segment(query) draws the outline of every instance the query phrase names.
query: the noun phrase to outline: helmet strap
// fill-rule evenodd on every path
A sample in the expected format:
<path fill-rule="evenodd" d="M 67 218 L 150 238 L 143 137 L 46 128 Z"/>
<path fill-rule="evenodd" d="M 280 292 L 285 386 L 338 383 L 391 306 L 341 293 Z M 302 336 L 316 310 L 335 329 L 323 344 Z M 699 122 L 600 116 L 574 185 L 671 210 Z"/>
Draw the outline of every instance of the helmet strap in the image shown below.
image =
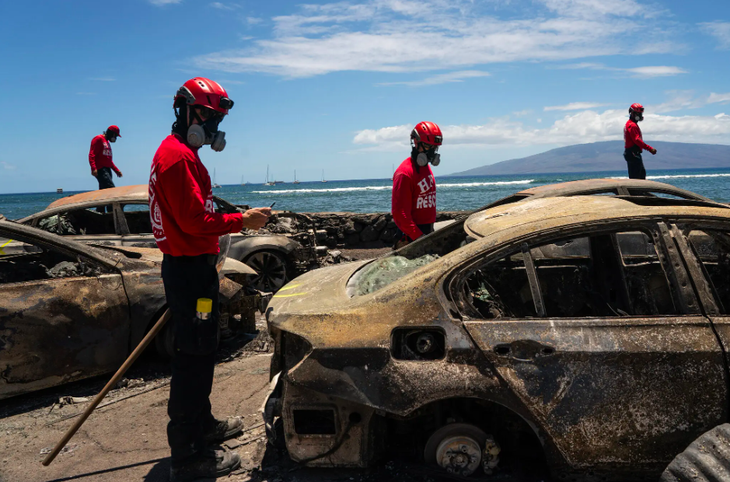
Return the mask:
<path fill-rule="evenodd" d="M 417 161 L 417 160 L 419 153 L 417 143 L 412 140 L 412 144 L 411 157 L 412 163 L 415 168 L 416 172 L 419 173 L 420 171 L 420 167 Z"/>
<path fill-rule="evenodd" d="M 184 138 L 186 138 L 187 131 L 188 127 L 188 119 L 187 115 L 188 107 L 184 101 L 174 106 L 174 110 L 176 119 L 172 126 L 172 132 L 177 134 Z"/>

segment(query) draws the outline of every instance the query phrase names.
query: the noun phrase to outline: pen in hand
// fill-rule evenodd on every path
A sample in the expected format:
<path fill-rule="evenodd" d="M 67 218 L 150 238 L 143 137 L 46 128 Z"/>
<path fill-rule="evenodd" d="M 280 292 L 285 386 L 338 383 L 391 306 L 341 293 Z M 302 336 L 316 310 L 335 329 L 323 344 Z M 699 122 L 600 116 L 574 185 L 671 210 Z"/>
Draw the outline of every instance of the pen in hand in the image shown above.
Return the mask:
<path fill-rule="evenodd" d="M 272 203 L 269 207 L 269 208 L 273 208 L 276 203 L 276 201 Z"/>

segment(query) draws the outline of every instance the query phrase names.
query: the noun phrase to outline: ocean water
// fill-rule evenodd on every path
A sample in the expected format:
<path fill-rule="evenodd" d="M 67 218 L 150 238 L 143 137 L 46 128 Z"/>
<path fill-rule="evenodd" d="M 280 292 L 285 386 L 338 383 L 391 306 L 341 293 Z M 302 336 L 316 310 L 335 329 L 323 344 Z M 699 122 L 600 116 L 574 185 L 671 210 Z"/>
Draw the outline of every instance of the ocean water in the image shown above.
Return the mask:
<path fill-rule="evenodd" d="M 276 201 L 274 209 L 307 212 L 343 211 L 348 212 L 386 212 L 390 210 L 392 181 L 388 179 L 373 179 L 320 182 L 303 182 L 299 184 L 284 183 L 273 186 L 265 186 L 261 184 L 225 185 L 213 191 L 216 195 L 236 204 L 247 204 L 253 206 L 267 206 Z M 626 178 L 626 171 L 560 174 L 523 174 L 511 176 L 437 177 L 437 202 L 439 210 L 471 210 L 530 187 L 574 180 L 596 178 Z M 703 169 L 692 170 L 650 171 L 647 178 L 689 190 L 720 202 L 730 203 L 730 169 Z M 57 199 L 74 193 L 68 192 L 63 194 L 50 193 L 0 194 L 0 213 L 11 219 L 17 219 L 38 212 Z"/>

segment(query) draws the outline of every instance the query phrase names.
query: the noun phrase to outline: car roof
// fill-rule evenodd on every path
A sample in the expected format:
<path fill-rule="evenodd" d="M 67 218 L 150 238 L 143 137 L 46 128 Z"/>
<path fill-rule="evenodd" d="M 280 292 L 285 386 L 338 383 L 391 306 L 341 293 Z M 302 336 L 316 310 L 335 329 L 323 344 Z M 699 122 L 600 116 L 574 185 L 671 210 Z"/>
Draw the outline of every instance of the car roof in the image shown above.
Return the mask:
<path fill-rule="evenodd" d="M 148 199 L 148 185 L 139 185 L 125 186 L 86 192 L 64 197 L 53 202 L 45 209 L 47 210 L 63 206 L 67 209 L 88 206 L 95 206 L 105 202 L 141 202 L 146 203 Z"/>
<path fill-rule="evenodd" d="M 685 190 L 669 184 L 648 180 L 618 178 L 620 179 L 605 178 L 600 179 L 587 179 L 533 187 L 516 193 L 517 196 L 545 197 L 548 196 L 568 196 L 578 193 L 583 193 L 588 194 L 592 192 L 599 192 L 623 187 L 629 189 L 638 189 L 649 191 L 673 193 L 689 199 L 694 199 L 710 201 L 709 199 L 690 191 Z"/>
<path fill-rule="evenodd" d="M 588 223 L 604 220 L 615 220 L 645 217 L 719 217 L 730 222 L 730 208 L 713 202 L 692 201 L 658 198 L 622 196 L 589 196 L 551 197 L 525 200 L 521 202 L 499 206 L 472 214 L 465 222 L 464 227 L 467 234 L 475 238 L 482 238 L 503 230 L 520 226 L 531 226 L 530 230 L 535 231 L 579 223 Z"/>
<path fill-rule="evenodd" d="M 148 204 L 148 185 L 138 185 L 126 186 L 86 192 L 64 197 L 55 201 L 50 204 L 43 210 L 25 217 L 16 221 L 20 223 L 27 223 L 37 218 L 49 216 L 58 213 L 76 209 L 91 208 L 110 203 L 118 202 L 124 204 Z"/>

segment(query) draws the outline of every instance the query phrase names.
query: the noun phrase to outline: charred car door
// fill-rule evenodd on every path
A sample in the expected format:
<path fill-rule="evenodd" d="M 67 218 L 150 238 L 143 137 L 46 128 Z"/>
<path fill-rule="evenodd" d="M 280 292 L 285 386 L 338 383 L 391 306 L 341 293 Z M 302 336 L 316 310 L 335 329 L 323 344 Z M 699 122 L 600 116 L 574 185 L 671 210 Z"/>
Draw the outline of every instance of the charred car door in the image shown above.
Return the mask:
<path fill-rule="evenodd" d="M 463 316 L 465 328 L 507 385 L 519 399 L 550 443 L 561 455 L 566 467 L 601 471 L 602 464 L 612 464 L 612 477 L 616 477 L 616 465 L 626 467 L 627 474 L 661 471 L 669 460 L 700 434 L 726 419 L 727 396 L 723 353 L 707 319 L 701 313 L 697 298 L 669 228 L 661 223 L 636 221 L 580 227 L 558 233 L 546 233 L 494 253 L 464 269 L 449 286 Z"/>
<path fill-rule="evenodd" d="M 717 334 L 721 341 L 726 355 L 730 349 L 730 226 L 721 223 L 704 221 L 706 222 L 680 222 L 671 226 L 673 234 L 683 246 L 688 268 L 691 273 L 705 310 L 712 322 Z"/>
<path fill-rule="evenodd" d="M 24 252 L 0 256 L 0 398 L 48 387 L 106 372 L 118 366 L 127 354 L 130 328 L 128 302 L 120 274 L 94 257 L 84 255 L 47 239 L 35 238 L 17 233 L 4 232 L 0 226 L 0 238 L 11 238 L 23 243 Z"/>

